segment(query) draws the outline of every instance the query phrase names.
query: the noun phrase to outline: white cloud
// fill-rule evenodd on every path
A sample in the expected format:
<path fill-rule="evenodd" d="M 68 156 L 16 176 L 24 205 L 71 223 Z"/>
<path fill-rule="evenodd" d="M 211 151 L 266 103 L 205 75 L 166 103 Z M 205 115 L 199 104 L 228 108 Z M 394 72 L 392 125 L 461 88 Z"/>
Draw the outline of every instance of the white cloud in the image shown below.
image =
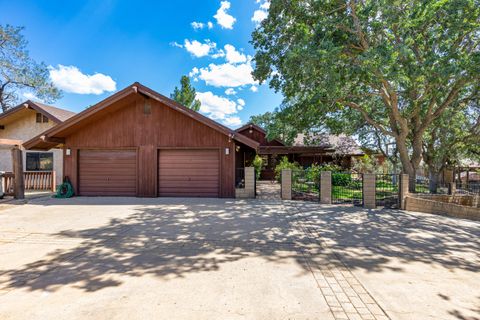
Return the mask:
<path fill-rule="evenodd" d="M 24 92 L 23 91 L 22 96 L 28 100 L 41 102 L 45 102 L 44 101 L 33 94 L 34 93 L 28 92 Z"/>
<path fill-rule="evenodd" d="M 191 23 L 191 25 L 194 30 L 203 29 L 205 26 L 205 24 L 200 22 L 195 22 L 195 21 Z"/>
<path fill-rule="evenodd" d="M 225 94 L 228 95 L 235 95 L 237 93 L 233 88 L 229 88 L 225 90 Z"/>
<path fill-rule="evenodd" d="M 215 53 L 210 56 L 215 59 L 220 58 L 225 56 L 225 52 L 221 49 L 219 50 Z"/>
<path fill-rule="evenodd" d="M 253 69 L 250 63 L 248 62 L 241 64 L 235 65 L 228 63 L 218 65 L 214 64 L 210 64 L 208 67 L 200 69 L 199 78 L 200 79 L 205 81 L 207 85 L 211 85 L 217 87 L 237 87 L 247 85 L 253 85 L 257 83 L 253 78 L 251 72 L 252 74 Z"/>
<path fill-rule="evenodd" d="M 232 116 L 234 117 L 226 117 L 223 121 L 224 124 L 228 126 L 240 126 L 242 122 L 240 118 L 236 116 Z"/>
<path fill-rule="evenodd" d="M 213 23 L 210 21 L 208 21 L 207 24 L 208 29 L 212 29 L 213 27 Z"/>
<path fill-rule="evenodd" d="M 58 65 L 56 68 L 51 66 L 49 67 L 50 77 L 52 81 L 58 88 L 67 92 L 81 94 L 94 94 L 98 95 L 107 92 L 111 92 L 116 90 L 116 82 L 109 76 L 100 73 L 96 73 L 92 75 L 83 74 L 77 67 L 73 66 Z"/>
<path fill-rule="evenodd" d="M 226 54 L 226 58 L 227 62 L 232 63 L 242 63 L 247 61 L 247 56 L 246 58 L 245 54 L 241 53 L 238 51 L 236 49 L 233 45 L 228 44 L 224 46 L 224 47 Z"/>
<path fill-rule="evenodd" d="M 175 41 L 173 42 L 171 42 L 170 45 L 174 47 L 183 48 L 183 45 L 178 43 Z"/>
<path fill-rule="evenodd" d="M 258 91 L 258 87 L 254 86 L 251 86 L 250 89 L 252 92 L 257 92 Z"/>
<path fill-rule="evenodd" d="M 217 21 L 217 22 L 222 28 L 229 29 L 233 29 L 233 25 L 237 19 L 227 13 L 227 11 L 231 6 L 230 2 L 228 1 L 222 1 L 221 4 L 220 8 L 219 8 L 214 16 L 214 17 Z"/>
<path fill-rule="evenodd" d="M 210 52 L 210 51 L 216 47 L 216 44 L 207 39 L 204 44 L 196 40 L 191 41 L 191 42 L 187 39 L 185 39 L 184 44 L 185 49 L 190 53 L 196 57 L 200 57 L 207 56 Z"/>
<path fill-rule="evenodd" d="M 215 120 L 225 120 L 227 116 L 232 115 L 238 112 L 238 106 L 236 102 L 224 97 L 218 96 L 214 94 L 210 91 L 206 92 L 197 92 L 196 97 L 201 103 L 200 111 Z"/>
<path fill-rule="evenodd" d="M 258 24 L 268 17 L 268 11 L 270 7 L 270 1 L 266 1 L 260 5 L 260 9 L 254 11 L 254 13 L 251 19 L 254 23 Z M 257 3 L 260 3 L 260 1 L 257 1 Z"/>
<path fill-rule="evenodd" d="M 257 24 L 261 22 L 265 19 L 267 18 L 268 14 L 266 11 L 262 10 L 255 10 L 254 13 L 253 17 L 251 19 L 253 22 L 257 23 Z"/>
<path fill-rule="evenodd" d="M 237 101 L 238 105 L 243 106 L 241 107 L 245 106 L 245 101 L 242 99 L 241 98 L 237 99 Z"/>

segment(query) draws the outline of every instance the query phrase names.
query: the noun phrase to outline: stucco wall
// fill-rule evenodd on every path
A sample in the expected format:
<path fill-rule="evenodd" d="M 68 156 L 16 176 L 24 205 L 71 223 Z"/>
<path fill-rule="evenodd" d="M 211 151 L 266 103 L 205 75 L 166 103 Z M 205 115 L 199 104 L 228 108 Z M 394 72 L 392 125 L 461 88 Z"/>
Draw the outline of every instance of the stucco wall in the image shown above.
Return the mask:
<path fill-rule="evenodd" d="M 25 110 L 25 116 L 11 123 L 7 124 L 3 130 L 0 130 L 0 138 L 7 139 L 12 139 L 26 141 L 38 135 L 48 129 L 56 125 L 56 123 L 50 120 L 48 123 L 36 123 L 36 112 L 33 110 Z M 0 171 L 5 171 L 9 172 L 13 171 L 10 147 L 0 146 Z M 56 173 L 56 183 L 58 184 L 62 182 L 63 172 L 63 163 L 62 150 L 55 149 L 48 152 L 53 152 L 54 170 Z M 23 149 L 23 165 L 25 170 L 26 162 L 26 151 Z M 31 153 L 36 151 L 27 151 Z"/>

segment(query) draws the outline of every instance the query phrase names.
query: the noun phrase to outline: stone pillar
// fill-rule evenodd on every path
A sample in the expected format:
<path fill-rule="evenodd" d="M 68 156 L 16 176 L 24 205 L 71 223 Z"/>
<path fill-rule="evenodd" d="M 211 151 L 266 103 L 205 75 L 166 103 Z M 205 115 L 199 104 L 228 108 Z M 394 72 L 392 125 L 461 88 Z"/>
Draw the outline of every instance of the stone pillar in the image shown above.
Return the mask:
<path fill-rule="evenodd" d="M 406 206 L 406 197 L 408 196 L 409 192 L 409 175 L 407 174 L 400 174 L 399 194 L 399 197 L 400 209 L 405 210 Z"/>
<path fill-rule="evenodd" d="M 255 198 L 255 171 L 254 167 L 245 167 L 245 189 L 248 198 Z"/>
<path fill-rule="evenodd" d="M 455 195 L 456 191 L 456 184 L 455 182 L 451 182 L 449 183 L 449 187 L 448 194 L 451 195 Z"/>
<path fill-rule="evenodd" d="M 281 176 L 281 196 L 283 200 L 291 200 L 292 198 L 292 173 L 291 169 L 282 169 Z"/>
<path fill-rule="evenodd" d="M 321 171 L 320 182 L 320 202 L 323 204 L 331 204 L 332 188 L 332 173 L 329 171 L 323 171 L 322 173 Z"/>
<path fill-rule="evenodd" d="M 363 174 L 363 206 L 366 208 L 371 209 L 375 209 L 376 207 L 376 178 L 375 174 L 371 174 L 369 173 L 367 174 Z"/>

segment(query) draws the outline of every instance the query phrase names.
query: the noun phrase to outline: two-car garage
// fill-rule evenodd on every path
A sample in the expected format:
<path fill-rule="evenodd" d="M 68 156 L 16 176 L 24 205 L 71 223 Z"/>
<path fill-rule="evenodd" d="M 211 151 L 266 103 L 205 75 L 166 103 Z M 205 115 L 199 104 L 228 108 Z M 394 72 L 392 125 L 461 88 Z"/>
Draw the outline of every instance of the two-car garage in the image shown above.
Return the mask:
<path fill-rule="evenodd" d="M 157 182 L 157 195 L 165 197 L 218 197 L 220 186 L 220 161 L 218 149 L 158 149 Z M 135 196 L 137 187 L 137 150 L 78 150 L 79 185 L 78 194 L 86 196 Z"/>
<path fill-rule="evenodd" d="M 236 167 L 242 167 L 244 162 L 236 163 L 240 149 L 249 148 L 254 152 L 258 147 L 258 143 L 138 83 L 133 84 L 23 144 L 26 149 L 45 150 L 60 148 L 64 150 L 64 175 L 70 180 L 76 195 L 87 196 L 185 197 L 212 197 L 231 198 L 235 197 L 235 182 Z"/>

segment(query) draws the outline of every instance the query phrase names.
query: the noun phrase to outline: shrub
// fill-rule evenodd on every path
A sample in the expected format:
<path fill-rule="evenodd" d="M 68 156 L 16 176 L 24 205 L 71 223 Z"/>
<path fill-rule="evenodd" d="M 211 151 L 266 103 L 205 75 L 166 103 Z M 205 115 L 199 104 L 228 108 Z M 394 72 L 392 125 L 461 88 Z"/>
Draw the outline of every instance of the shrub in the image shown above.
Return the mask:
<path fill-rule="evenodd" d="M 280 181 L 281 177 L 281 173 L 283 169 L 301 170 L 301 166 L 298 163 L 294 162 L 289 162 L 288 158 L 285 155 L 280 161 L 275 168 L 274 173 L 275 171 L 275 177 L 277 181 Z"/>
<path fill-rule="evenodd" d="M 348 186 L 352 183 L 352 179 L 351 174 L 337 173 L 332 173 L 332 185 L 335 186 Z"/>
<path fill-rule="evenodd" d="M 263 158 L 258 155 L 256 155 L 252 163 L 253 167 L 255 168 L 256 178 L 258 180 L 259 180 L 262 168 L 263 168 Z"/>

